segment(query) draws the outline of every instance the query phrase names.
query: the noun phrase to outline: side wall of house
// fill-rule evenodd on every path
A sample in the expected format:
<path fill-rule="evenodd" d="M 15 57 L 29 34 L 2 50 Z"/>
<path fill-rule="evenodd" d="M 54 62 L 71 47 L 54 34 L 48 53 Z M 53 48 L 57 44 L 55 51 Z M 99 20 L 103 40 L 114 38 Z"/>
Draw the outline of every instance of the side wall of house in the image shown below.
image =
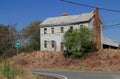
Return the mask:
<path fill-rule="evenodd" d="M 60 36 L 63 36 L 63 33 L 60 32 L 60 27 L 44 27 L 40 29 L 41 31 L 41 50 L 48 51 L 53 51 L 60 50 L 60 46 L 59 48 L 60 45 L 61 40 L 62 42 L 62 37 Z M 52 46 L 52 41 L 55 41 L 55 46 L 53 49 Z M 47 34 L 44 34 L 44 28 L 47 28 Z M 54 34 L 51 33 L 51 28 L 54 28 Z M 47 47 L 45 47 L 45 41 L 47 41 Z"/>

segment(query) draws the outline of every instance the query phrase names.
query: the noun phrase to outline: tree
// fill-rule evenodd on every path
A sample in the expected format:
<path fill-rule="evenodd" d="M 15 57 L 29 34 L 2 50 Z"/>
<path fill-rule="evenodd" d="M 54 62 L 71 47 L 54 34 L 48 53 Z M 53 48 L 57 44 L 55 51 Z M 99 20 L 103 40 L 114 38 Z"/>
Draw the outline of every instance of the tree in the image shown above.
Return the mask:
<path fill-rule="evenodd" d="M 65 49 L 64 55 L 68 57 L 76 58 L 80 58 L 86 55 L 88 51 L 89 52 L 91 50 L 96 49 L 95 46 L 94 42 L 92 40 L 92 33 L 87 27 L 83 26 L 83 27 L 78 28 L 80 29 L 69 29 L 64 35 L 64 42 L 66 50 Z"/>
<path fill-rule="evenodd" d="M 22 44 L 21 49 L 21 51 L 27 52 L 32 51 L 39 50 L 40 48 L 40 29 L 39 24 L 42 22 L 40 21 L 36 21 L 32 23 L 26 27 L 22 29 L 21 34 L 21 36 L 22 34 L 24 39 L 21 40 L 24 40 L 24 44 Z"/>
<path fill-rule="evenodd" d="M 15 47 L 14 46 L 17 39 L 16 36 L 17 38 L 16 34 L 17 30 L 16 32 L 15 26 L 9 26 L 11 25 L 5 26 L 7 25 L 0 24 L 0 55 L 4 57 L 9 57 L 14 55 L 15 53 Z"/>

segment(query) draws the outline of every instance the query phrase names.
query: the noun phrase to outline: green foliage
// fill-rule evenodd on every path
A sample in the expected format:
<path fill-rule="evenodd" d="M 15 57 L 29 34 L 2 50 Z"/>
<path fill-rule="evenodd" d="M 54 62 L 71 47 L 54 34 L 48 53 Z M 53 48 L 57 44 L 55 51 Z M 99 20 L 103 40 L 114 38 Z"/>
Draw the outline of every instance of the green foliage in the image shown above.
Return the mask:
<path fill-rule="evenodd" d="M 36 21 L 32 23 L 25 28 L 22 29 L 21 34 L 24 35 L 24 38 L 21 40 L 25 42 L 22 43 L 21 50 L 21 51 L 25 52 L 29 52 L 39 50 L 40 48 L 40 29 L 39 24 L 42 22 L 40 21 Z"/>
<path fill-rule="evenodd" d="M 92 40 L 92 33 L 87 27 L 83 26 L 83 27 L 78 28 L 80 29 L 69 29 L 64 35 L 64 42 L 66 50 L 65 49 L 64 55 L 68 57 L 76 58 L 80 58 L 86 56 L 87 52 L 92 51 L 94 51 L 96 49 L 95 46 L 94 42 Z"/>
<path fill-rule="evenodd" d="M 6 63 L 2 66 L 0 66 L 0 73 L 9 79 L 14 79 L 14 77 L 18 74 L 17 70 L 14 69 L 16 68 L 11 68 L 9 63 L 8 62 L 4 62 Z"/>

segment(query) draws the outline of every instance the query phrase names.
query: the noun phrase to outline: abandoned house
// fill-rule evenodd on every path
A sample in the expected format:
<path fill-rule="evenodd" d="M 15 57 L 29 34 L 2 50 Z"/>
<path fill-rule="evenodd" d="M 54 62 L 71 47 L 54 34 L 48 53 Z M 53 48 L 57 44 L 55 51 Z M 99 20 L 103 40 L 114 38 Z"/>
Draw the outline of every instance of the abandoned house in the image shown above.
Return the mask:
<path fill-rule="evenodd" d="M 116 42 L 110 39 L 103 36 L 102 35 L 102 27 L 103 23 L 99 15 L 99 11 L 98 8 L 94 8 L 94 10 L 88 13 L 85 13 L 77 15 L 71 15 L 65 14 L 65 13 L 61 15 L 62 16 L 48 18 L 41 23 L 40 26 L 40 45 L 41 43 L 40 48 L 43 52 L 43 50 L 46 51 L 59 51 L 64 50 L 63 36 L 66 31 L 71 28 L 79 28 L 84 25 L 85 26 L 92 30 L 93 32 L 93 39 L 96 44 L 96 47 L 99 49 L 106 48 L 110 47 L 117 48 L 119 47 L 119 43 Z"/>

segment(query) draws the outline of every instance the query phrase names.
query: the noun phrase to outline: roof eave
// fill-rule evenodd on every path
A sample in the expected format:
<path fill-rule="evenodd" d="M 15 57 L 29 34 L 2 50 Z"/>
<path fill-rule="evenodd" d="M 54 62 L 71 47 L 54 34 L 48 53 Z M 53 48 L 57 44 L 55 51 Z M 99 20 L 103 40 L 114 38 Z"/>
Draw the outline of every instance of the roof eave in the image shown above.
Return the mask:
<path fill-rule="evenodd" d="M 61 26 L 65 26 L 78 24 L 85 23 L 89 22 L 90 20 L 86 21 L 78 22 L 73 23 L 61 24 L 52 24 L 44 25 L 40 24 L 40 27 L 48 27 Z"/>

